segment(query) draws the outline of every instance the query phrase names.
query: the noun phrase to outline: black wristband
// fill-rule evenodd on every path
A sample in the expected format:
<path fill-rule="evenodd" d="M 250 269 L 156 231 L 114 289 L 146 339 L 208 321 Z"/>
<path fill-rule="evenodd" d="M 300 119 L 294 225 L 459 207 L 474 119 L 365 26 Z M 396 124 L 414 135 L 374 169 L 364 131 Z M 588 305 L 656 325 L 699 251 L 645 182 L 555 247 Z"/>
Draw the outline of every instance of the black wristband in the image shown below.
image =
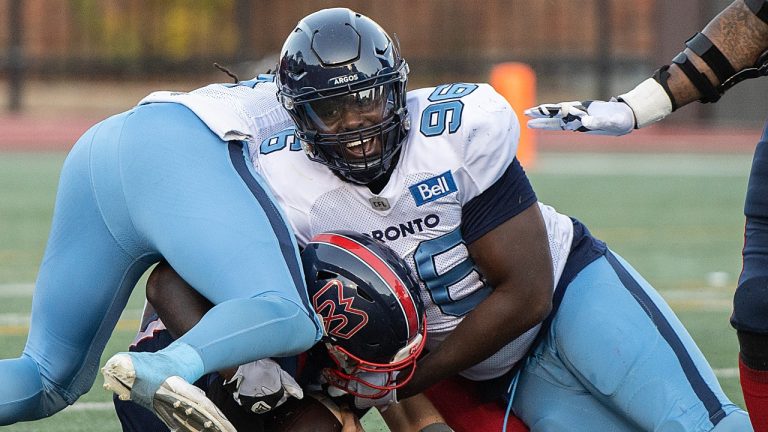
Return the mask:
<path fill-rule="evenodd" d="M 660 84 L 670 100 L 673 113 L 677 108 L 679 108 L 672 93 L 669 87 L 668 81 L 670 77 L 669 69 L 670 65 L 664 65 L 655 71 L 652 78 Z M 621 98 L 618 99 L 621 100 Z"/>
<path fill-rule="evenodd" d="M 697 33 L 686 42 L 686 46 L 699 56 L 716 75 L 721 84 L 736 73 L 735 70 L 729 61 L 719 49 L 707 36 L 700 32 Z"/>
<path fill-rule="evenodd" d="M 685 53 L 681 52 L 672 61 L 680 67 L 680 68 L 692 83 L 703 96 L 699 100 L 703 103 L 710 103 L 715 102 L 720 99 L 720 94 L 717 89 L 704 74 L 697 70 Z"/>
<path fill-rule="evenodd" d="M 744 0 L 748 8 L 760 19 L 768 25 L 768 0 Z"/>

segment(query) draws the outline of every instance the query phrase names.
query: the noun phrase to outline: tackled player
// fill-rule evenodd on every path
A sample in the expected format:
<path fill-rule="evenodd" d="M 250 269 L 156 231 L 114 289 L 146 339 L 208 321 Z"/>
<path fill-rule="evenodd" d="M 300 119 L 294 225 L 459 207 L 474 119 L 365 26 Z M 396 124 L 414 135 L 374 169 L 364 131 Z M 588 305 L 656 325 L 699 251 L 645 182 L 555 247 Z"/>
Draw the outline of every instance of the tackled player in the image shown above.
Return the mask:
<path fill-rule="evenodd" d="M 323 342 L 298 358 L 265 359 L 206 377 L 196 383 L 221 410 L 239 431 L 256 432 L 278 430 L 334 431 L 342 425 L 311 397 L 305 396 L 301 387 L 319 392 L 321 384 L 335 386 L 339 404 L 345 432 L 358 431 L 355 414 L 345 408 L 350 401 L 347 393 L 371 397 L 403 384 L 408 380 L 370 383 L 364 377 L 396 377 L 399 371 L 411 373 L 426 340 L 423 306 L 418 295 L 418 285 L 406 264 L 383 244 L 359 233 L 339 231 L 317 235 L 304 249 L 301 255 L 309 294 L 313 307 L 322 318 L 325 330 Z M 167 263 L 162 262 L 153 271 L 147 283 L 147 299 L 157 306 L 157 314 L 150 314 L 131 349 L 156 351 L 194 326 L 211 304 L 180 278 Z M 434 432 L 451 431 L 428 400 L 414 398 L 386 414 L 395 431 L 418 431 L 428 427 Z M 154 415 L 137 405 L 115 398 L 115 407 L 124 432 L 163 431 L 167 430 Z"/>

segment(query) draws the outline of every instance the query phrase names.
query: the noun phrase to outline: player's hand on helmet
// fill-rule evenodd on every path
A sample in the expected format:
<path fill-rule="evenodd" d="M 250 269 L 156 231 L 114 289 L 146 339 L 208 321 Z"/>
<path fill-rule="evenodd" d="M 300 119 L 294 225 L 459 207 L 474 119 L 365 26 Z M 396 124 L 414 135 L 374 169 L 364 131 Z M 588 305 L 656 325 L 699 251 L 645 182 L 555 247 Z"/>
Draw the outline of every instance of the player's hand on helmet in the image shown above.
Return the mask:
<path fill-rule="evenodd" d="M 398 402 L 395 389 L 389 390 L 378 389 L 365 384 L 367 382 L 379 386 L 384 386 L 391 382 L 396 376 L 397 372 L 360 372 L 355 375 L 361 381 L 349 380 L 346 384 L 347 390 L 331 385 L 327 386 L 327 393 L 332 397 L 338 397 L 346 395 L 353 396 L 354 404 L 356 408 L 361 409 L 376 407 L 383 411 L 390 405 Z M 321 380 L 327 384 L 329 381 L 325 379 L 328 375 L 324 373 Z"/>
<path fill-rule="evenodd" d="M 355 396 L 354 401 L 355 408 L 362 409 L 377 407 L 383 410 L 390 405 L 398 402 L 395 389 L 389 390 L 381 390 L 368 386 L 361 382 L 353 381 L 350 384 L 351 389 L 361 396 Z M 381 386 L 383 386 L 392 381 L 393 377 L 392 375 L 398 372 L 360 372 L 355 376 L 366 382 Z"/>
<path fill-rule="evenodd" d="M 249 411 L 260 414 L 271 410 L 281 405 L 290 397 L 303 399 L 303 391 L 293 377 L 285 371 L 274 361 L 270 359 L 261 359 L 238 367 L 234 375 L 224 383 L 225 388 L 229 390 L 237 403 Z"/>
<path fill-rule="evenodd" d="M 375 407 L 384 412 L 390 405 L 395 404 L 399 402 L 397 398 L 396 390 L 392 390 L 389 390 L 381 396 L 377 398 L 365 398 L 357 396 L 354 399 L 354 404 L 357 409 L 365 409 Z"/>
<path fill-rule="evenodd" d="M 544 104 L 524 110 L 525 115 L 533 119 L 527 121 L 528 128 L 547 130 L 566 130 L 584 132 L 592 134 L 618 136 L 632 132 L 635 127 L 635 116 L 631 107 L 625 103 L 613 99 L 609 101 L 579 101 Z"/>

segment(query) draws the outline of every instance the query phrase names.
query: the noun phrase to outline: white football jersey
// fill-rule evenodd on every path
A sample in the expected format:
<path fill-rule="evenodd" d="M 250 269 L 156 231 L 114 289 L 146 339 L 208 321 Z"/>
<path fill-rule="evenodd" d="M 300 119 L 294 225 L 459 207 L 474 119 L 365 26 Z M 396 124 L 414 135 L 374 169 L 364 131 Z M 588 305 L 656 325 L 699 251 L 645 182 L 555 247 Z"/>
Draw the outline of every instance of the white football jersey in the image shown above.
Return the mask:
<path fill-rule="evenodd" d="M 271 125 L 262 125 L 265 110 L 272 114 L 268 121 L 282 125 L 291 120 L 277 103 L 274 83 L 264 82 L 253 88 L 222 86 L 213 91 L 207 87 L 191 93 L 186 99 L 227 97 L 211 109 L 204 103 L 175 100 L 190 107 L 221 137 L 243 135 L 248 142 L 254 166 L 270 186 L 289 220 L 301 246 L 318 233 L 331 230 L 347 229 L 365 233 L 383 241 L 406 260 L 419 281 L 428 323 L 428 348 L 435 348 L 491 290 L 472 262 L 461 234 L 462 207 L 496 182 L 515 158 L 519 135 L 519 123 L 509 104 L 487 84 L 451 84 L 408 92 L 407 103 L 411 128 L 389 182 L 379 194 L 373 194 L 367 187 L 343 181 L 326 167 L 307 159 L 290 127 L 265 138 L 264 129 L 275 130 Z M 527 351 L 539 330 L 535 327 L 490 358 L 463 373 L 467 378 L 479 380 L 494 378 L 508 371 Z M 539 203 L 548 232 L 556 284 L 567 259 L 573 236 L 571 219 Z M 147 102 L 168 100 L 167 94 Z M 226 121 L 227 116 L 236 116 L 238 120 Z M 263 94 L 271 94 L 266 101 Z"/>

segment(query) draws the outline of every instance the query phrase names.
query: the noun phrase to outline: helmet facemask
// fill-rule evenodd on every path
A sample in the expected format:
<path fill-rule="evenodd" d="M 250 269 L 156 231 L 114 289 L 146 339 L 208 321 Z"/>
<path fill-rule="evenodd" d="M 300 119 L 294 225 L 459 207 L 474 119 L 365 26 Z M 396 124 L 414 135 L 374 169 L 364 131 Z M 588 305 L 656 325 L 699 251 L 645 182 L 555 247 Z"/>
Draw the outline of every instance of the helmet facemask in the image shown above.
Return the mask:
<path fill-rule="evenodd" d="M 408 71 L 408 65 L 401 56 L 397 40 L 393 40 L 379 25 L 369 18 L 345 8 L 331 8 L 316 12 L 301 20 L 285 41 L 277 70 L 278 99 L 296 123 L 296 135 L 311 160 L 325 165 L 347 181 L 359 184 L 368 184 L 384 176 L 394 162 L 409 128 L 405 97 Z"/>
<path fill-rule="evenodd" d="M 313 161 L 325 165 L 348 181 L 359 184 L 368 184 L 387 172 L 404 140 L 410 125 L 404 103 L 404 96 L 408 70 L 407 64 L 403 62 L 397 71 L 344 87 L 315 92 L 293 99 L 281 93 L 281 101 L 297 125 L 296 135 L 308 157 Z"/>
<path fill-rule="evenodd" d="M 424 347 L 426 340 L 426 327 L 423 334 L 418 334 L 394 356 L 391 362 L 382 364 L 369 362 L 355 356 L 342 347 L 329 342 L 324 343 L 330 357 L 336 365 L 336 368 L 324 369 L 324 377 L 329 385 L 340 389 L 354 396 L 365 398 L 376 399 L 407 384 L 412 378 L 416 368 L 416 362 Z M 370 372 L 379 374 L 388 373 L 387 379 L 383 382 L 374 383 L 363 379 L 356 375 L 362 372 Z M 352 389 L 360 387 L 352 386 L 352 382 L 356 382 L 368 388 L 369 392 L 362 393 Z"/>

